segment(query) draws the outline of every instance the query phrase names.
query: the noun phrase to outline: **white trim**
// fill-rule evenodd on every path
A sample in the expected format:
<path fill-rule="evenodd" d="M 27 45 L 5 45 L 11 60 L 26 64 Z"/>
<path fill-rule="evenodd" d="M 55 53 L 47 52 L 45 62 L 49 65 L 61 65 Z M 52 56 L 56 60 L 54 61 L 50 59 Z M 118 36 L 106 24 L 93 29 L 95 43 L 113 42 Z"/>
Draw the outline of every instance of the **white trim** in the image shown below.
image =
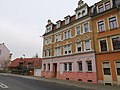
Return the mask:
<path fill-rule="evenodd" d="M 105 40 L 106 40 L 107 47 L 107 51 L 109 51 L 108 41 L 107 38 L 102 38 L 104 39 L 100 39 L 98 40 L 99 46 L 99 52 L 104 52 L 106 51 L 101 51 L 100 41 Z"/>
<path fill-rule="evenodd" d="M 81 32 L 81 25 L 77 25 L 76 27 L 75 25 L 75 36 L 77 36 L 77 27 L 80 27 L 80 34 L 79 35 L 83 34 Z"/>
<path fill-rule="evenodd" d="M 120 77 L 120 74 L 119 76 L 117 72 L 117 69 L 116 62 L 120 62 L 120 60 L 116 61 L 118 60 L 114 61 L 115 69 L 117 80 L 119 86 L 120 81 L 119 83 L 118 80 L 118 76 Z"/>
<path fill-rule="evenodd" d="M 101 33 L 99 32 L 98 23 L 102 21 L 103 21 L 104 25 L 104 29 L 106 32 L 106 28 L 105 19 L 100 19 L 100 20 L 96 22 L 97 30 L 98 33 Z"/>
<path fill-rule="evenodd" d="M 110 39 L 112 51 L 114 51 L 113 46 L 112 39 L 118 37 L 120 38 L 120 35 L 118 35 L 110 37 Z"/>
<path fill-rule="evenodd" d="M 111 64 L 112 63 L 108 60 L 103 61 L 101 62 L 102 66 L 102 72 L 104 85 L 106 84 L 104 83 L 111 83 L 111 85 L 113 80 L 112 76 Z M 110 82 L 106 82 L 104 81 L 105 77 L 103 68 L 103 64 L 104 62 L 108 62 L 109 63 L 110 73 L 111 75 L 109 75 L 107 76 L 111 76 L 112 81 Z"/>
<path fill-rule="evenodd" d="M 119 27 L 117 15 L 111 15 L 111 16 L 107 18 L 108 24 L 108 29 L 111 30 L 109 20 L 110 18 L 115 17 L 116 18 L 117 26 L 118 27 Z M 113 29 L 114 29 L 114 28 L 113 27 Z"/>

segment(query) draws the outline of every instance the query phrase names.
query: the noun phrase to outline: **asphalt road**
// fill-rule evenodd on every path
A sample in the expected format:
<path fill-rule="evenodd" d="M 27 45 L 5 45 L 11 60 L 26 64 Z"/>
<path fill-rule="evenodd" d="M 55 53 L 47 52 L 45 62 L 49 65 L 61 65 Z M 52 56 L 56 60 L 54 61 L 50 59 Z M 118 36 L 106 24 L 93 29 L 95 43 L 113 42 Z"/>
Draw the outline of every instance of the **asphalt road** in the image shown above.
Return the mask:
<path fill-rule="evenodd" d="M 59 84 L 47 82 L 38 80 L 26 79 L 21 77 L 6 75 L 0 75 L 0 90 L 89 90 L 87 89 L 80 88 L 78 87 L 70 86 Z"/>

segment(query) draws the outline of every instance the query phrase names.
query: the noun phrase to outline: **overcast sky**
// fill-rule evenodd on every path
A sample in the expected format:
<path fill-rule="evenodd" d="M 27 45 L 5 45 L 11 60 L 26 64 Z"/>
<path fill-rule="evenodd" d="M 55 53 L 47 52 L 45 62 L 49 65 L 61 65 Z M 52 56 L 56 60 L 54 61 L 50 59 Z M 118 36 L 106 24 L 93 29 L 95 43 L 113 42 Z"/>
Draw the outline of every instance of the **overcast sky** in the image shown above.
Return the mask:
<path fill-rule="evenodd" d="M 47 20 L 50 19 L 55 23 L 55 22 L 59 20 L 63 20 L 65 16 L 75 14 L 74 10 L 76 9 L 77 5 L 79 0 L 0 0 L 0 43 L 5 43 L 5 44 L 12 53 L 13 54 L 12 58 L 15 59 L 13 58 L 22 57 L 24 53 L 26 57 L 33 57 L 37 52 L 40 58 L 42 55 L 42 46 L 43 42 L 42 38 L 38 37 L 43 35 L 45 31 L 45 25 L 47 24 Z M 100 0 L 83 0 L 90 6 Z"/>

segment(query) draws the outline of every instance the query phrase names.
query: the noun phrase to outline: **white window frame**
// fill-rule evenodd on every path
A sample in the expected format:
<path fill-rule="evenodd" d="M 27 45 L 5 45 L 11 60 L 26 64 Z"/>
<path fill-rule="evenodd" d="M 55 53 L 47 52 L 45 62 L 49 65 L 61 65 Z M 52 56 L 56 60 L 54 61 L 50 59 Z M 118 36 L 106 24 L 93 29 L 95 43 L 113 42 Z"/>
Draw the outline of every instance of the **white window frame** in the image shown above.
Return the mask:
<path fill-rule="evenodd" d="M 63 32 L 64 37 L 64 40 L 71 38 L 71 30 L 70 29 Z M 70 31 L 70 37 L 68 37 L 69 32 L 68 34 L 68 32 Z M 66 39 L 65 36 L 65 32 L 66 34 Z"/>
<path fill-rule="evenodd" d="M 99 28 L 98 23 L 102 21 L 103 21 L 104 25 L 104 31 L 102 31 L 102 32 L 106 31 L 106 27 L 105 24 L 106 26 L 105 21 L 104 19 L 101 20 L 97 21 L 96 26 L 97 24 L 97 32 L 100 33 L 101 33 L 99 30 Z"/>
<path fill-rule="evenodd" d="M 109 63 L 110 73 L 111 73 L 110 76 L 112 75 L 111 66 L 111 65 L 110 61 L 103 61 L 102 63 L 101 61 L 102 67 L 102 73 L 104 77 L 104 74 L 105 76 L 104 71 L 103 63 L 107 63 L 105 62 Z"/>
<path fill-rule="evenodd" d="M 90 39 L 86 39 L 84 42 L 84 51 L 87 52 L 92 50 L 91 44 L 91 40 Z M 90 46 L 90 50 L 86 50 L 86 46 L 85 41 L 86 41 L 89 40 Z"/>
<path fill-rule="evenodd" d="M 87 33 L 91 31 L 90 30 L 89 22 L 86 22 L 82 24 L 83 28 L 83 33 Z M 85 32 L 85 24 L 88 24 L 88 32 Z"/>
<path fill-rule="evenodd" d="M 79 25 L 75 27 L 75 34 L 77 35 L 81 35 L 81 30 L 81 25 Z M 80 31 L 79 29 L 80 33 L 80 34 L 77 34 L 77 27 L 80 27 Z"/>
<path fill-rule="evenodd" d="M 57 42 L 61 41 L 62 39 L 61 40 L 62 36 L 61 34 L 56 34 L 55 37 L 55 42 Z M 57 40 L 58 41 L 56 41 L 56 40 Z"/>
<path fill-rule="evenodd" d="M 47 65 L 47 71 L 50 71 L 51 67 L 49 66 L 51 66 L 49 62 Z"/>
<path fill-rule="evenodd" d="M 77 62 L 78 68 L 78 72 L 82 72 L 83 70 L 83 62 L 81 61 L 79 61 Z M 82 64 L 82 70 L 79 70 L 79 63 L 81 62 Z"/>
<path fill-rule="evenodd" d="M 82 52 L 83 51 L 82 42 L 81 42 L 77 42 L 76 45 L 76 53 Z M 78 44 L 80 43 L 81 45 L 81 51 L 78 51 Z"/>
<path fill-rule="evenodd" d="M 105 51 L 101 51 L 100 41 L 105 40 L 106 40 L 107 47 L 107 51 L 109 51 L 108 41 L 107 38 L 102 38 L 104 39 L 100 39 L 98 40 L 99 46 L 99 52 L 107 52 Z"/>
<path fill-rule="evenodd" d="M 111 30 L 110 26 L 109 19 L 113 17 L 116 17 L 117 27 L 118 29 L 119 25 L 118 23 L 118 19 L 117 15 L 113 15 L 107 19 L 108 21 L 108 26 L 109 30 Z M 112 29 L 114 29 L 113 27 Z"/>
<path fill-rule="evenodd" d="M 119 37 L 120 39 L 120 35 L 115 35 L 117 36 L 114 36 L 110 38 L 112 49 L 113 52 L 114 50 L 112 42 L 112 39 L 115 38 Z"/>
<path fill-rule="evenodd" d="M 87 72 L 92 72 L 93 70 L 93 62 L 92 60 L 87 60 L 86 63 L 87 67 Z M 91 68 L 92 70 L 88 70 L 89 69 L 88 66 L 88 62 L 91 62 Z"/>
<path fill-rule="evenodd" d="M 117 67 L 118 66 L 115 64 L 119 62 L 120 64 L 120 60 L 114 62 L 115 66 L 116 76 L 120 76 L 120 75 L 118 75 L 117 71 Z"/>
<path fill-rule="evenodd" d="M 61 56 L 61 47 L 56 47 L 55 50 L 55 54 L 53 55 L 57 56 Z M 60 51 L 59 52 L 59 50 L 60 50 Z"/>
<path fill-rule="evenodd" d="M 70 44 L 67 45 L 64 45 L 64 49 L 63 52 L 64 50 L 64 55 L 67 55 L 72 53 L 72 45 Z M 71 50 L 71 53 L 69 53 L 69 50 Z M 67 54 L 65 54 L 65 51 L 67 51 Z M 66 49 L 65 47 L 66 46 Z M 70 47 L 69 48 L 69 46 L 70 46 Z"/>
<path fill-rule="evenodd" d="M 70 23 L 70 17 L 69 16 L 65 18 L 65 25 Z"/>

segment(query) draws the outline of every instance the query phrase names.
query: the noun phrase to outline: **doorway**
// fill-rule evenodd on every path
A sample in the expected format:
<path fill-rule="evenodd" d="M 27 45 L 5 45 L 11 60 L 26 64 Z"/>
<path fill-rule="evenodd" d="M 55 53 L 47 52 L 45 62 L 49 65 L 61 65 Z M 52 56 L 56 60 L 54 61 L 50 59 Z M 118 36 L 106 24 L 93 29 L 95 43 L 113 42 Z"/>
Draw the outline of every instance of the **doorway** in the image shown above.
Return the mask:
<path fill-rule="evenodd" d="M 54 76 L 52 77 L 56 78 L 57 74 L 57 63 L 55 63 L 53 64 L 53 68 Z"/>

